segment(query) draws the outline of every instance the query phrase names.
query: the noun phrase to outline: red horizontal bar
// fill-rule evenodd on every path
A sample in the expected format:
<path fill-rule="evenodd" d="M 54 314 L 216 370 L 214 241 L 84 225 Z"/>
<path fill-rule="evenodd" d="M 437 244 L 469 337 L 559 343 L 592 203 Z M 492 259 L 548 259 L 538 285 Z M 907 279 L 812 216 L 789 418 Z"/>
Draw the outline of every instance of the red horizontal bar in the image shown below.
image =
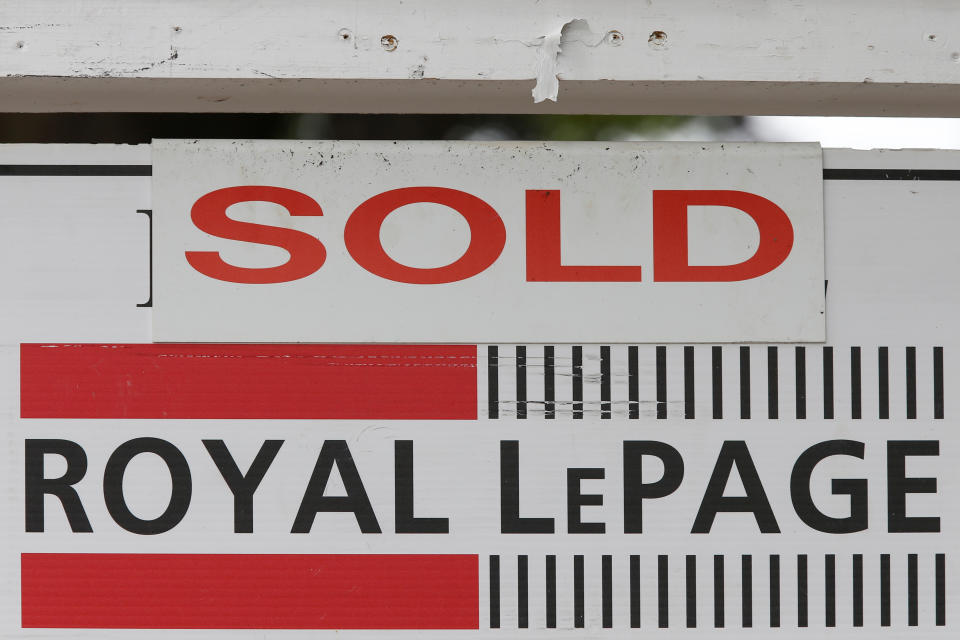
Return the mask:
<path fill-rule="evenodd" d="M 478 557 L 474 555 L 284 555 L 204 554 L 21 554 L 21 602 L 22 628 L 200 629 L 477 629 L 479 624 Z"/>
<path fill-rule="evenodd" d="M 82 344 L 21 344 L 21 418 L 266 419 L 477 419 L 476 346 L 430 345 Z"/>

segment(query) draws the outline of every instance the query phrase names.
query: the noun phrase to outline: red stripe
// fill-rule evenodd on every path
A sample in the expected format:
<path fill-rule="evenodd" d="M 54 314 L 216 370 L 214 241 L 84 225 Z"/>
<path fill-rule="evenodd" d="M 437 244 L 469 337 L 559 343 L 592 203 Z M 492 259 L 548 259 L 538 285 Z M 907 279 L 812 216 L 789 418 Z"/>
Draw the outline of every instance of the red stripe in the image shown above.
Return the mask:
<path fill-rule="evenodd" d="M 23 628 L 200 629 L 477 629 L 479 624 L 478 563 L 477 555 L 259 555 L 151 554 L 21 554 L 21 596 Z"/>
<path fill-rule="evenodd" d="M 312 419 L 477 419 L 476 346 L 410 345 L 90 344 L 21 344 L 21 418 Z"/>

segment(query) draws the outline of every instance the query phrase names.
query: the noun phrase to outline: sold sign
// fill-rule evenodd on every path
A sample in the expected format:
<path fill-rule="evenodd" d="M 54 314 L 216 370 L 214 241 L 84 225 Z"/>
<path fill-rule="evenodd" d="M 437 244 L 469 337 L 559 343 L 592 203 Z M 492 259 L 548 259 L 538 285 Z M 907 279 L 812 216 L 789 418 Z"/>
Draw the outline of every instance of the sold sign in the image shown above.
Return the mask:
<path fill-rule="evenodd" d="M 160 341 L 377 341 L 381 342 L 570 341 L 816 341 L 824 339 L 822 205 L 819 148 L 811 145 L 567 144 L 216 142 L 166 142 L 154 145 L 154 215 L 158 228 L 156 251 L 155 338 Z M 465 248 L 457 258 L 436 266 L 409 265 L 382 242 L 389 217 L 427 205 L 452 211 L 467 228 Z M 451 241 L 439 228 L 406 222 L 399 235 L 438 247 Z M 271 204 L 271 214 L 243 220 L 232 207 Z M 281 248 L 287 259 L 265 259 L 270 248 Z"/>

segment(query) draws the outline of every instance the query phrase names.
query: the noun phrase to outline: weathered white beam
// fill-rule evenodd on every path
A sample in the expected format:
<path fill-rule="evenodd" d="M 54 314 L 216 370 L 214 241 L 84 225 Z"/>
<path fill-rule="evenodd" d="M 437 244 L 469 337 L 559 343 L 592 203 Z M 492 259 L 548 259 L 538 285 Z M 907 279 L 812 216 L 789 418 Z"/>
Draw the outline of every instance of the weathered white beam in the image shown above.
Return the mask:
<path fill-rule="evenodd" d="M 443 0 L 376 0 L 338 1 L 277 0 L 178 2 L 162 0 L 6 0 L 0 7 L 0 111 L 424 112 L 773 114 L 960 116 L 960 11 L 955 0 L 845 0 L 826 3 L 795 0 L 549 0 L 485 0 L 478 2 Z M 560 76 L 558 100 L 535 104 L 531 95 L 538 74 L 547 93 L 554 72 Z"/>

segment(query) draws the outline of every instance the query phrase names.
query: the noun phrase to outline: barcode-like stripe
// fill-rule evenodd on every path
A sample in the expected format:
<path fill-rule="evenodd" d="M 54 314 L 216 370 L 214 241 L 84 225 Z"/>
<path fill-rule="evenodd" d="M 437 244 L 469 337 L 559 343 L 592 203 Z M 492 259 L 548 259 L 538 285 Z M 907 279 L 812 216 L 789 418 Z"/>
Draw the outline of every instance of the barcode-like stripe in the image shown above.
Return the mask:
<path fill-rule="evenodd" d="M 863 554 L 856 554 L 853 556 L 852 589 L 853 627 L 863 627 L 863 605 L 864 601 L 863 582 Z"/>
<path fill-rule="evenodd" d="M 836 556 L 832 554 L 826 554 L 824 561 L 824 590 L 825 612 L 825 627 L 836 627 Z"/>
<path fill-rule="evenodd" d="M 666 346 L 656 346 L 656 385 L 657 419 L 663 419 L 667 418 L 667 385 L 666 378 L 667 374 L 666 351 Z"/>
<path fill-rule="evenodd" d="M 691 419 L 695 418 L 695 396 L 694 369 L 695 365 L 694 358 L 694 347 L 690 346 L 685 346 L 683 351 L 684 355 L 684 415 L 685 419 Z"/>
<path fill-rule="evenodd" d="M 918 626 L 919 622 L 918 615 L 918 554 L 908 554 L 908 583 L 907 587 L 908 599 L 908 626 Z"/>
<path fill-rule="evenodd" d="M 823 348 L 822 352 L 823 356 L 823 403 L 824 419 L 834 419 L 834 374 L 833 347 L 828 346 Z"/>
<path fill-rule="evenodd" d="M 575 628 L 584 628 L 585 624 L 585 615 L 584 572 L 584 555 L 574 555 L 574 624 Z"/>
<path fill-rule="evenodd" d="M 714 557 L 714 628 L 723 628 L 725 625 L 725 613 L 724 609 L 725 605 L 724 574 L 724 556 L 717 553 Z"/>
<path fill-rule="evenodd" d="M 527 379 L 526 350 L 526 346 L 517 346 L 515 350 L 516 400 L 516 419 L 527 419 Z"/>
<path fill-rule="evenodd" d="M 945 594 L 946 590 L 945 573 L 945 554 L 936 554 L 935 561 L 935 624 L 938 626 L 945 626 L 946 622 L 946 603 Z"/>
<path fill-rule="evenodd" d="M 637 346 L 630 346 L 628 349 L 628 377 L 629 411 L 629 419 L 639 419 L 640 415 L 639 392 L 639 350 Z"/>
<path fill-rule="evenodd" d="M 722 373 L 723 369 L 722 364 L 722 348 L 718 346 L 713 346 L 711 359 L 712 361 L 712 378 L 711 383 L 712 387 L 713 419 L 722 419 L 723 415 L 723 394 Z"/>
<path fill-rule="evenodd" d="M 795 386 L 796 390 L 795 401 L 795 417 L 798 419 L 806 419 L 806 352 L 805 347 L 799 346 L 795 348 Z"/>
<path fill-rule="evenodd" d="M 499 556 L 490 556 L 489 561 L 489 610 L 490 628 L 500 628 L 500 575 Z"/>
<path fill-rule="evenodd" d="M 880 561 L 880 624 L 885 627 L 890 626 L 891 622 L 891 595 L 890 591 L 891 587 L 890 580 L 890 554 L 881 554 Z"/>
<path fill-rule="evenodd" d="M 546 628 L 556 628 L 557 598 L 557 580 L 556 555 L 548 555 L 546 558 L 545 579 L 546 585 L 546 601 L 545 606 Z"/>
<path fill-rule="evenodd" d="M 750 396 L 750 352 L 749 347 L 741 346 L 739 350 L 740 362 L 740 413 L 741 419 L 748 419 L 751 417 Z"/>
<path fill-rule="evenodd" d="M 777 419 L 779 414 L 779 392 L 778 369 L 778 349 L 775 345 L 767 348 L 767 362 L 768 374 L 767 378 L 768 394 L 768 419 Z"/>
<path fill-rule="evenodd" d="M 600 346 L 600 353 L 601 379 L 600 383 L 601 405 L 601 419 L 610 419 L 612 416 L 611 399 L 611 369 L 610 346 Z"/>
<path fill-rule="evenodd" d="M 746 554 L 741 557 L 741 625 L 745 628 L 749 628 L 753 626 L 753 580 L 752 555 Z"/>
<path fill-rule="evenodd" d="M 602 584 L 601 593 L 602 609 L 602 628 L 613 628 L 613 580 L 612 555 L 603 555 L 602 560 L 601 582 Z"/>
<path fill-rule="evenodd" d="M 555 348 L 551 345 L 546 345 L 544 349 L 544 419 L 554 419 L 556 416 L 555 393 Z"/>
<path fill-rule="evenodd" d="M 837 348 L 828 346 L 817 349 L 822 361 L 812 364 L 808 347 L 794 346 L 789 352 L 778 346 L 736 346 L 740 366 L 723 369 L 724 346 L 651 346 L 625 345 L 515 346 L 491 345 L 486 348 L 486 391 L 485 412 L 489 418 L 549 419 L 593 417 L 603 419 L 668 419 L 723 418 L 724 386 L 739 388 L 740 419 L 751 419 L 758 412 L 766 419 L 820 419 L 821 411 L 824 420 L 836 419 L 849 398 L 851 419 L 875 418 L 944 419 L 945 409 L 944 350 L 942 346 L 924 347 L 932 357 L 920 358 L 918 346 L 867 348 L 877 358 L 863 356 L 863 346 L 843 347 L 849 350 L 849 386 L 845 363 L 837 363 Z M 766 370 L 755 372 L 763 381 L 766 409 L 752 406 L 752 366 Z M 876 409 L 864 408 L 864 376 L 875 381 Z M 710 374 L 697 372 L 697 359 L 706 364 L 709 354 Z M 793 352 L 793 363 L 785 366 L 783 354 Z M 891 384 L 902 390 L 891 398 Z M 753 349 L 762 349 L 763 359 Z"/>
<path fill-rule="evenodd" d="M 669 624 L 669 613 L 668 582 L 669 578 L 668 569 L 668 556 L 664 555 L 658 555 L 658 600 L 658 628 L 668 628 Z"/>
<path fill-rule="evenodd" d="M 934 419 L 944 419 L 944 387 L 943 364 L 943 346 L 938 346 L 933 349 L 934 365 Z"/>
<path fill-rule="evenodd" d="M 861 388 L 861 349 L 858 345 L 851 348 L 851 419 L 862 419 Z"/>
<path fill-rule="evenodd" d="M 802 553 L 788 556 L 769 555 L 769 581 L 754 580 L 752 554 L 730 555 L 740 563 L 739 586 L 730 592 L 726 587 L 727 554 L 711 554 L 712 563 L 700 564 L 701 555 L 633 554 L 620 557 L 611 554 L 571 555 L 561 564 L 557 555 L 544 555 L 544 583 L 530 579 L 535 556 L 516 555 L 516 575 L 501 576 L 501 556 L 490 556 L 490 627 L 553 628 L 571 625 L 576 629 L 593 628 L 613 629 L 624 625 L 634 629 L 642 627 L 641 601 L 656 602 L 657 627 L 666 628 L 678 624 L 691 629 L 709 625 L 716 629 L 727 627 L 726 607 L 728 595 L 740 593 L 740 628 L 753 628 L 754 624 L 754 598 L 769 605 L 769 627 L 862 628 L 869 625 L 888 627 L 946 626 L 946 556 L 942 553 L 932 554 L 906 553 L 892 559 L 890 554 L 872 555 L 872 562 L 879 560 L 879 574 L 871 573 L 870 582 L 865 584 L 864 555 L 860 553 L 842 556 L 832 553 L 812 555 Z M 516 608 L 501 619 L 501 580 L 516 581 L 516 602 Z M 781 595 L 796 599 L 796 617 L 781 618 Z M 656 564 L 654 581 L 643 582 L 640 575 L 645 563 Z M 545 605 L 542 618 L 529 608 L 542 597 Z M 671 560 L 674 564 L 673 577 L 684 584 L 673 586 L 673 594 L 681 596 L 671 600 Z M 558 599 L 557 584 L 573 586 L 562 599 Z M 571 615 L 565 623 L 558 623 L 558 606 Z M 783 581 L 795 581 L 796 587 L 781 592 Z M 879 618 L 865 620 L 865 611 L 879 611 Z M 705 581 L 698 573 L 698 567 L 712 570 Z M 712 617 L 699 610 L 710 606 Z M 822 591 L 814 584 L 822 578 Z M 786 569 L 780 558 L 788 558 Z M 845 564 L 849 571 L 843 570 L 837 563 Z M 849 600 L 839 593 L 851 594 Z"/>
<path fill-rule="evenodd" d="M 582 346 L 577 345 L 572 347 L 572 394 L 573 398 L 572 413 L 573 419 L 583 419 L 583 371 Z"/>
<path fill-rule="evenodd" d="M 780 559 L 779 555 L 771 555 L 769 558 L 769 583 L 770 587 L 769 604 L 769 627 L 780 627 L 780 622 L 781 618 L 780 611 Z"/>
<path fill-rule="evenodd" d="M 880 419 L 889 419 L 889 366 L 888 347 L 878 347 L 878 413 Z"/>
<path fill-rule="evenodd" d="M 521 555 L 517 557 L 518 563 L 518 601 L 518 628 L 528 628 L 528 605 L 529 601 L 528 594 L 529 586 L 528 563 L 528 555 Z"/>
<path fill-rule="evenodd" d="M 488 393 L 488 418 L 495 419 L 499 418 L 499 383 L 498 368 L 499 364 L 498 353 L 498 347 L 490 345 L 487 349 Z"/>
<path fill-rule="evenodd" d="M 906 415 L 907 419 L 916 419 L 917 415 L 917 408 L 916 403 L 917 399 L 916 378 L 916 347 L 906 347 Z"/>

